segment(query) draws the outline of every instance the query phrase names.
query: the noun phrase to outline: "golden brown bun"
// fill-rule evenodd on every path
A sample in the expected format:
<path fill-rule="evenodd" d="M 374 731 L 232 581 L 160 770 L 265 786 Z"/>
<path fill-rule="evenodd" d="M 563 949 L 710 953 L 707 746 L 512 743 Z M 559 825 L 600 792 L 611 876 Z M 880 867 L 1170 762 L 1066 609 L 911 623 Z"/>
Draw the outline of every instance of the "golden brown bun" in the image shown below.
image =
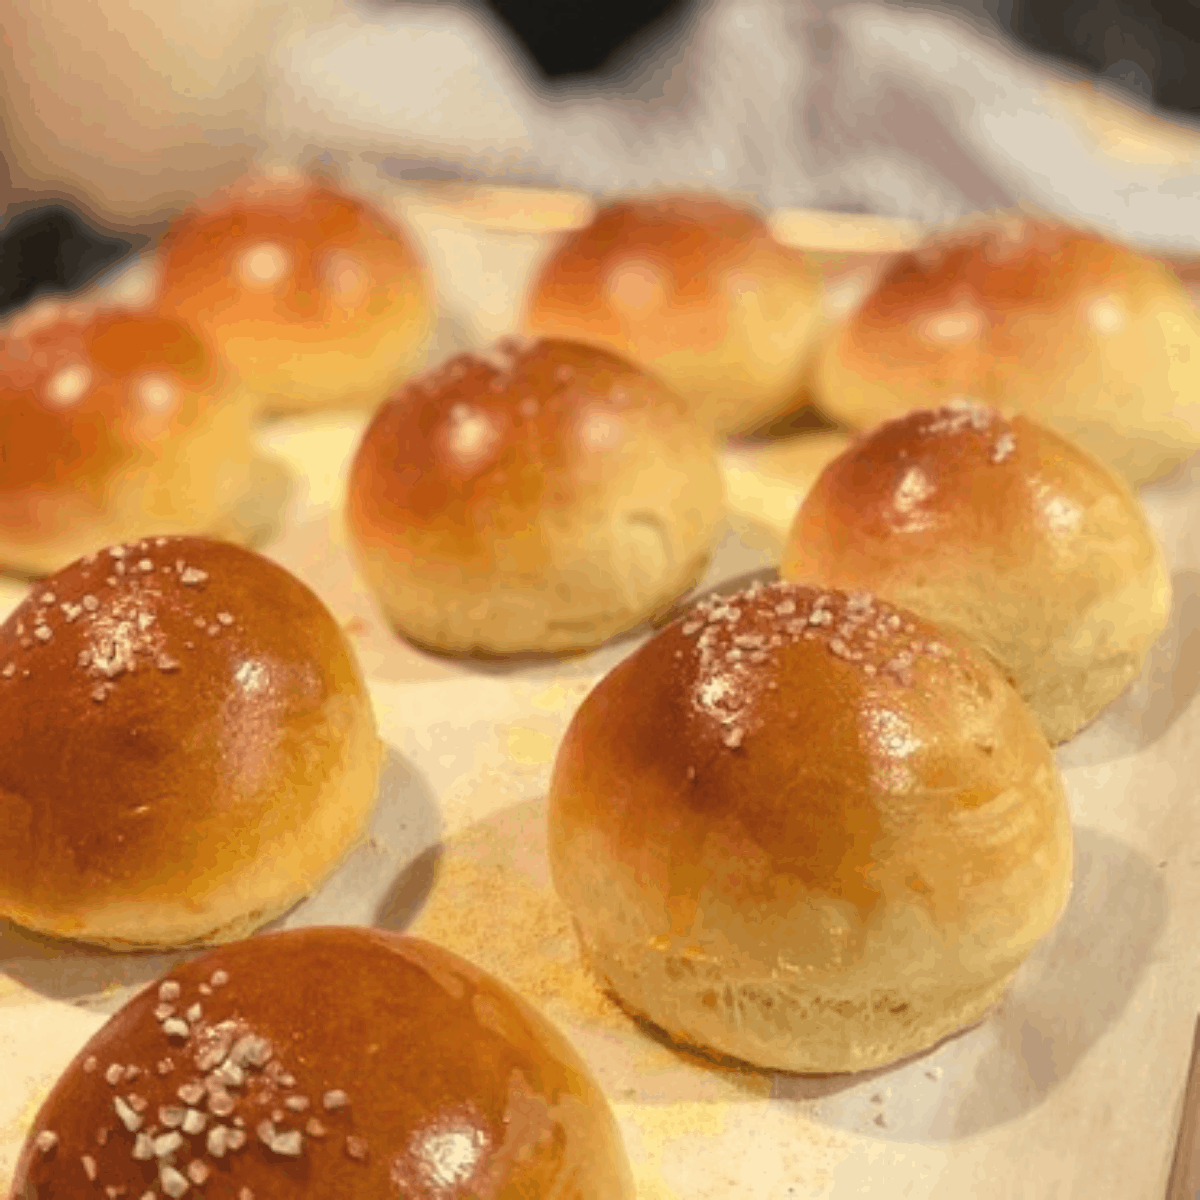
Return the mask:
<path fill-rule="evenodd" d="M 468 353 L 403 390 L 377 413 L 359 448 L 349 483 L 348 522 L 364 574 L 396 630 L 419 643 L 448 652 L 472 654 L 554 653 L 592 648 L 658 614 L 694 585 L 709 560 L 717 529 L 725 514 L 722 481 L 710 435 L 691 418 L 681 400 L 643 372 L 605 351 L 572 342 L 506 340 L 489 360 Z"/>
<path fill-rule="evenodd" d="M 246 387 L 273 413 L 333 407 L 373 407 L 424 361 L 434 317 L 431 284 L 414 242 L 384 213 L 324 182 L 285 177 L 249 180 L 178 217 L 161 244 L 162 307 L 201 330 L 224 354 Z"/>
<path fill-rule="evenodd" d="M 100 550 L 38 585 L 0 628 L 0 913 L 42 933 L 121 948 L 178 946 L 229 941 L 271 920 L 314 889 L 359 837 L 373 808 L 381 756 L 369 695 L 340 628 L 312 592 L 286 571 L 259 555 L 229 544 L 193 538 L 156 538 Z"/>
<path fill-rule="evenodd" d="M 364 929 L 312 928 L 240 941 L 176 968 L 125 1006 L 92 1038 L 57 1083 L 35 1120 L 16 1169 L 14 1200 L 73 1200 L 115 1188 L 126 1198 L 204 1196 L 213 1200 L 376 1200 L 490 1197 L 518 1200 L 633 1200 L 633 1186 L 619 1131 L 602 1094 L 578 1055 L 548 1021 L 507 988 L 458 956 L 420 939 Z"/>
<path fill-rule="evenodd" d="M 657 374 L 687 401 L 716 434 L 756 427 L 795 400 L 819 300 L 819 279 L 800 252 L 780 245 L 757 215 L 716 198 L 669 196 L 626 201 L 603 209 L 589 227 L 572 235 L 551 258 L 532 287 L 524 327 L 530 334 L 579 340 L 604 347 Z"/>
<path fill-rule="evenodd" d="M 780 572 L 783 578 L 845 589 L 868 589 L 976 642 L 1000 664 L 1035 714 L 1052 745 L 1067 740 L 1117 697 L 1140 672 L 1147 651 L 1168 623 L 1171 589 L 1162 554 L 1137 500 L 1125 481 L 1065 439 L 1021 416 L 1007 418 L 983 405 L 963 400 L 935 411 L 915 411 L 864 436 L 828 465 L 803 502 L 788 537 Z"/>
<path fill-rule="evenodd" d="M 1162 475 L 1200 448 L 1200 320 L 1179 279 L 1162 263 L 1094 235 L 1046 220 L 1005 215 L 974 223 L 931 240 L 924 248 L 898 259 L 854 317 L 822 346 L 813 381 L 814 399 L 827 414 L 856 428 L 867 428 L 915 408 L 932 408 L 961 394 L 1020 411 L 1068 437 L 1137 484 Z"/>
<path fill-rule="evenodd" d="M 0 567 L 39 576 L 56 570 L 98 545 L 150 534 L 233 532 L 232 511 L 244 497 L 253 460 L 250 412 L 231 395 L 227 372 L 192 331 L 172 318 L 142 313 L 103 310 L 87 303 L 35 303 L 0 335 Z"/>
<path fill-rule="evenodd" d="M 1063 790 L 1049 747 L 1025 705 L 994 665 L 964 640 L 870 597 L 775 583 L 699 604 L 611 672 L 586 699 L 567 732 L 554 768 L 549 801 L 550 859 L 556 889 L 574 914 L 585 960 L 623 1002 L 677 1039 L 771 1068 L 810 1072 L 854 1071 L 875 1067 L 922 1049 L 977 1019 L 999 999 L 1015 969 L 1062 912 L 1071 880 L 1071 831 Z"/>

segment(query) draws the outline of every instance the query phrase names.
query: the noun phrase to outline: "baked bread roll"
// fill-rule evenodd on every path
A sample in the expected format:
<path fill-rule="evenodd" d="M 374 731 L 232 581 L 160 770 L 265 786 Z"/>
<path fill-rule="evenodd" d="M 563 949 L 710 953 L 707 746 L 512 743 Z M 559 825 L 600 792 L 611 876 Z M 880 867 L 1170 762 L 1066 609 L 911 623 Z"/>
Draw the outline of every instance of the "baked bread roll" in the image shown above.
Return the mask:
<path fill-rule="evenodd" d="M 654 379 L 607 352 L 573 342 L 505 340 L 489 358 L 466 354 L 404 389 L 377 413 L 357 452 L 349 481 L 348 523 L 363 573 L 395 630 L 418 644 L 449 653 L 491 655 L 579 651 L 594 647 L 666 610 L 699 579 L 710 557 L 716 533 L 725 515 L 722 481 L 711 437 L 689 414 L 683 402 Z"/>
<path fill-rule="evenodd" d="M 1163 263 L 1089 233 L 1051 221 L 1018 216 L 996 216 L 936 237 L 920 250 L 897 259 L 865 304 L 822 345 L 812 384 L 815 402 L 830 416 L 855 428 L 867 428 L 916 408 L 932 408 L 963 393 L 997 406 L 1008 406 L 1063 434 L 1137 485 L 1164 474 L 1200 448 L 1200 317 L 1177 276 Z"/>
<path fill-rule="evenodd" d="M 609 349 L 659 376 L 685 399 L 714 432 L 726 433 L 755 427 L 795 402 L 820 298 L 820 275 L 807 267 L 802 253 L 779 244 L 756 214 L 719 199 L 702 196 L 669 196 L 628 200 L 602 209 L 590 226 L 570 236 L 546 263 L 531 289 L 523 327 L 531 334 L 576 340 Z"/>
<path fill-rule="evenodd" d="M 976 642 L 1001 666 L 1033 711 L 1052 745 L 1067 740 L 1119 695 L 1140 672 L 1147 652 L 1168 622 L 1172 593 L 1163 557 L 1136 497 L 1121 478 L 1065 439 L 1020 415 L 1006 417 L 982 404 L 961 400 L 934 411 L 917 411 L 872 430 L 830 463 L 804 499 L 788 536 L 780 572 L 784 578 L 850 590 L 868 589 Z"/>
<path fill-rule="evenodd" d="M 38 585 L 0 629 L 0 841 L 0 914 L 40 933 L 123 949 L 196 945 L 232 940 L 279 916 L 318 885 L 362 834 L 374 805 L 381 755 L 370 699 L 346 639 L 330 614 L 308 588 L 270 560 L 233 545 L 193 538 L 154 538 L 112 547 L 87 556 Z"/>
<path fill-rule="evenodd" d="M 805 1072 L 845 1072 L 877 1067 L 922 1049 L 978 1019 L 999 1000 L 1018 965 L 1054 924 L 1069 894 L 1072 855 L 1069 812 L 1051 751 L 1029 711 L 995 665 L 962 638 L 872 597 L 775 582 L 702 602 L 619 665 L 585 698 L 559 749 L 549 796 L 549 849 L 554 885 L 573 914 L 584 958 L 603 986 L 674 1039 L 768 1068 Z"/>
<path fill-rule="evenodd" d="M 252 179 L 190 210 L 172 222 L 160 249 L 163 309 L 192 324 L 218 346 L 245 386 L 272 413 L 328 408 L 373 407 L 424 362 L 434 318 L 431 282 L 414 241 L 381 211 L 323 181 L 288 177 Z"/>
<path fill-rule="evenodd" d="M 39 1111 L 17 1163 L 14 1200 L 66 1200 L 93 1194 L 138 1197 L 208 1196 L 216 1200 L 390 1200 L 394 1197 L 520 1197 L 524 1200 L 632 1200 L 634 1191 L 621 1137 L 606 1102 L 582 1060 L 548 1021 L 510 990 L 465 960 L 420 939 L 366 929 L 317 927 L 255 938 L 216 950 L 177 968 L 138 995 L 101 1028 L 67 1069 Z"/>
<path fill-rule="evenodd" d="M 18 316 L 0 336 L 0 567 L 36 576 L 55 571 L 98 545 L 145 534 L 235 533 L 234 510 L 246 495 L 256 457 L 251 440 L 251 413 L 231 393 L 228 372 L 193 332 L 172 318 L 137 312 L 106 311 L 88 303 L 38 303 Z"/>

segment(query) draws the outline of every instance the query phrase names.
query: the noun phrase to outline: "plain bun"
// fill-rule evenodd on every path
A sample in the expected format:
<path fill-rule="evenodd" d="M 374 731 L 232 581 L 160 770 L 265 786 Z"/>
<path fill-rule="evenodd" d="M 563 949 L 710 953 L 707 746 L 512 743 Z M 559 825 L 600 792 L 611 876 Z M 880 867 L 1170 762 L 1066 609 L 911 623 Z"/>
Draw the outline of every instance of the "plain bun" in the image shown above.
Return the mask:
<path fill-rule="evenodd" d="M 184 946 L 232 940 L 273 919 L 314 889 L 362 834 L 374 805 L 381 755 L 369 695 L 341 629 L 313 593 L 281 567 L 238 546 L 194 538 L 154 538 L 112 547 L 87 556 L 36 587 L 0 628 L 0 708 L 4 712 L 0 774 L 0 914 L 41 933 L 119 948 Z"/>
<path fill-rule="evenodd" d="M 252 413 L 231 394 L 228 371 L 191 330 L 172 317 L 105 309 L 83 302 L 39 302 L 18 316 L 0 335 L 0 566 L 37 577 L 61 568 L 98 545 L 146 535 L 193 533 L 230 535 L 238 531 L 234 512 L 246 496 L 255 455 L 251 442 Z"/>
<path fill-rule="evenodd" d="M 827 415 L 860 429 L 915 409 L 935 407 L 961 394 L 1018 411 L 1066 436 L 1137 484 L 1163 475 L 1200 448 L 1200 317 L 1179 278 L 1163 263 L 1095 235 L 1048 220 L 1003 215 L 935 236 L 921 249 L 899 257 L 855 314 L 823 343 L 812 382 L 814 400 Z"/>
<path fill-rule="evenodd" d="M 607 349 L 656 374 L 691 405 L 697 416 L 717 434 L 752 428 L 795 403 L 819 303 L 820 277 L 806 266 L 804 255 L 777 242 L 764 222 L 751 211 L 712 196 L 669 196 L 625 200 L 602 209 L 590 226 L 570 236 L 549 259 L 532 287 L 523 326 L 529 334 L 578 340 Z"/>
<path fill-rule="evenodd" d="M 244 386 L 270 413 L 374 406 L 424 362 L 434 317 L 429 274 L 413 240 L 379 209 L 325 181 L 284 176 L 250 179 L 193 207 L 170 224 L 159 254 L 163 309 L 192 325 L 221 350 Z"/>
<path fill-rule="evenodd" d="M 927 1047 L 979 1018 L 999 1000 L 1018 965 L 1054 924 L 1070 892 L 1071 824 L 1052 753 L 1029 711 L 995 665 L 963 639 L 869 596 L 775 583 L 704 601 L 627 658 L 588 695 L 569 728 L 554 766 L 549 801 L 549 848 L 554 885 L 573 914 L 585 960 L 622 1003 L 680 1041 L 771 1069 L 839 1073 L 877 1067 Z"/>
<path fill-rule="evenodd" d="M 227 1200 L 391 1200 L 396 1197 L 504 1196 L 532 1200 L 633 1200 L 634 1190 L 621 1139 L 607 1103 L 579 1056 L 548 1022 L 510 990 L 458 956 L 417 938 L 364 929 L 318 927 L 260 937 L 221 948 L 176 968 L 127 1004 L 84 1047 L 41 1106 L 17 1164 L 13 1200 L 74 1200 L 85 1195 L 178 1197 L 200 1195 Z"/>
<path fill-rule="evenodd" d="M 463 355 L 403 390 L 379 411 L 365 434 L 352 467 L 348 500 L 348 524 L 363 572 L 394 628 L 418 644 L 450 653 L 490 655 L 567 652 L 592 648 L 666 610 L 695 584 L 708 562 L 725 512 L 723 486 L 711 436 L 690 417 L 682 401 L 642 371 L 602 350 L 573 342 L 509 340 L 487 357 Z"/>
<path fill-rule="evenodd" d="M 1137 677 L 1149 649 L 1167 624 L 1172 591 L 1162 555 L 1138 502 L 1125 481 L 1065 439 L 1017 414 L 1007 418 L 985 406 L 964 400 L 937 410 L 912 412 L 865 435 L 828 465 L 802 503 L 785 546 L 781 571 L 784 578 L 845 589 L 871 590 L 975 641 L 1001 665 L 1035 714 L 1051 744 L 1062 743 L 1090 721 Z"/>

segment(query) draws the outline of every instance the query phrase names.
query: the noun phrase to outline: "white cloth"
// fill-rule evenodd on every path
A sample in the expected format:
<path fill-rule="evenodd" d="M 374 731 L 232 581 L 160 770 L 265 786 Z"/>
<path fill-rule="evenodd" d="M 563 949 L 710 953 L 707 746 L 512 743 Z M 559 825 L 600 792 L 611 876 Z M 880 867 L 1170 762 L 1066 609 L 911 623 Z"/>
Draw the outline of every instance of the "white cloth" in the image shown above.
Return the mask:
<path fill-rule="evenodd" d="M 444 6 L 365 10 L 298 35 L 278 51 L 270 116 L 275 140 L 333 145 L 386 156 L 397 173 L 425 156 L 476 175 L 561 183 L 599 192 L 688 183 L 741 191 L 770 206 L 841 207 L 932 222 L 998 205 L 1025 203 L 1098 223 L 1130 238 L 1165 249 L 1200 247 L 1200 128 L 1190 155 L 1117 157 L 1097 151 L 1094 137 L 1064 113 L 1050 64 L 949 15 L 866 2 L 820 3 L 815 0 L 711 0 L 698 3 L 674 30 L 660 36 L 620 73 L 561 95 L 539 90 L 518 50 L 481 9 Z"/>

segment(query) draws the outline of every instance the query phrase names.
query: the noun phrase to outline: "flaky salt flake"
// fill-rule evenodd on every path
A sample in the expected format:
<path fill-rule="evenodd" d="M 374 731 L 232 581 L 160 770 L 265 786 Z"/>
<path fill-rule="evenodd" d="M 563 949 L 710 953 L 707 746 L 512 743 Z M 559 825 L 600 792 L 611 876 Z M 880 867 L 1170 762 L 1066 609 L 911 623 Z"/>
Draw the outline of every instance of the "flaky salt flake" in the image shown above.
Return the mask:
<path fill-rule="evenodd" d="M 270 1143 L 269 1147 L 273 1153 L 288 1157 L 299 1157 L 303 1150 L 303 1134 L 297 1130 L 290 1130 L 276 1135 Z"/>
<path fill-rule="evenodd" d="M 173 1167 L 165 1165 L 160 1169 L 160 1185 L 167 1196 L 173 1200 L 177 1200 L 189 1190 L 190 1185 L 186 1177 Z"/>
<path fill-rule="evenodd" d="M 1015 452 L 1016 440 L 1012 432 L 1006 432 L 999 435 L 994 443 L 988 460 L 993 464 L 999 464 L 1005 462 Z"/>

